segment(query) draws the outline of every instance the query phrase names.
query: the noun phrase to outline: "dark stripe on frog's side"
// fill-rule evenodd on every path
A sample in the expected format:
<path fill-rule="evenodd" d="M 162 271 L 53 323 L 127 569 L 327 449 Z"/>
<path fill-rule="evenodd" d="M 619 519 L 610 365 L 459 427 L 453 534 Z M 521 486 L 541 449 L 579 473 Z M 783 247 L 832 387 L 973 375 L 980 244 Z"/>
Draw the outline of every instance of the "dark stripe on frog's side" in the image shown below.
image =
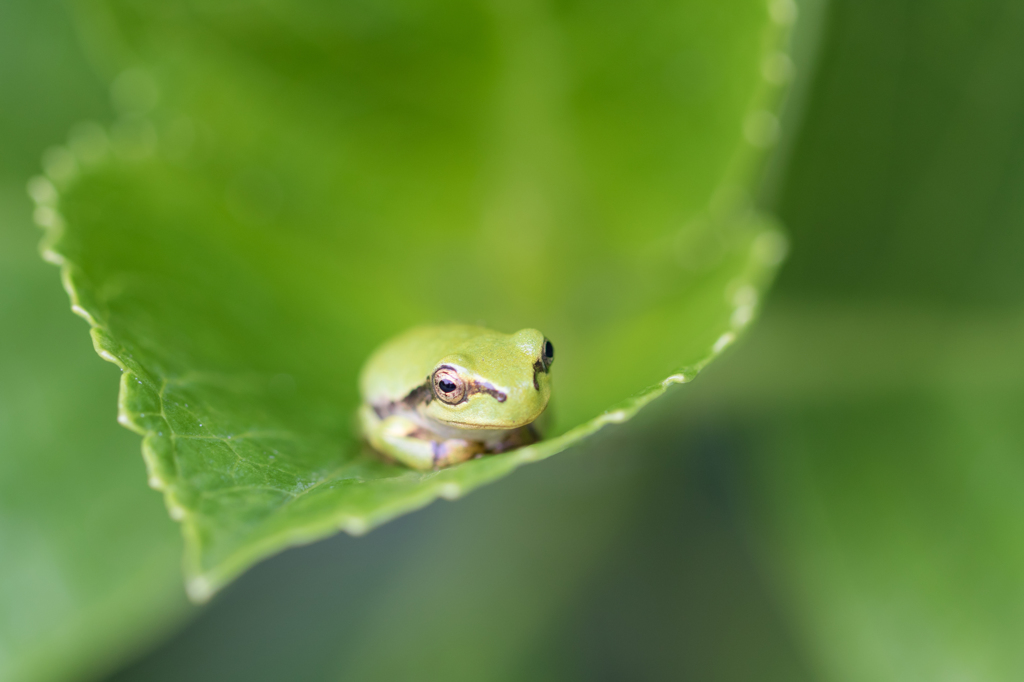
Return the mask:
<path fill-rule="evenodd" d="M 400 411 L 414 411 L 417 406 L 428 403 L 435 398 L 430 388 L 429 377 L 427 383 L 416 387 L 400 400 L 373 405 L 372 407 L 378 418 L 383 419 Z"/>
<path fill-rule="evenodd" d="M 406 408 L 413 409 L 421 404 L 427 404 L 435 398 L 430 386 L 429 377 L 427 382 L 415 388 L 398 403 Z"/>

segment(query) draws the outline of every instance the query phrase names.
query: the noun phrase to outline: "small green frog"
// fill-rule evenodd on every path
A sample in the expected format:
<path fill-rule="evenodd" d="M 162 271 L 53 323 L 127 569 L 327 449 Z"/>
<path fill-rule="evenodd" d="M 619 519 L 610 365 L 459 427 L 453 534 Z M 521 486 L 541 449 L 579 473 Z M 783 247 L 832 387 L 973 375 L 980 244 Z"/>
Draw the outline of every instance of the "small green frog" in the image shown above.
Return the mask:
<path fill-rule="evenodd" d="M 375 449 L 410 467 L 423 471 L 450 466 L 485 454 L 502 452 L 537 441 L 540 437 L 535 421 L 544 411 L 550 399 L 550 370 L 554 357 L 553 344 L 535 329 L 524 329 L 510 335 L 475 326 L 453 325 L 415 327 L 386 342 L 369 357 L 361 372 L 360 387 L 363 403 L 358 414 L 363 435 Z"/>

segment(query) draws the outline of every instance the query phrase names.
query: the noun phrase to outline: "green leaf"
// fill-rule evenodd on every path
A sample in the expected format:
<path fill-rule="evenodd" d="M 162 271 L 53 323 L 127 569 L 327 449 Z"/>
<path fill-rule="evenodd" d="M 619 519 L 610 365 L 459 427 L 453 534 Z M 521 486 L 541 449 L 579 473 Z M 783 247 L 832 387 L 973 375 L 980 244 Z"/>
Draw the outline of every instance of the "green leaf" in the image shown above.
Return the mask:
<path fill-rule="evenodd" d="M 757 160 L 776 135 L 775 106 L 781 53 L 792 4 L 733 0 L 729 3 L 649 2 L 637 6 L 452 2 L 436 7 L 408 1 L 354 5 L 276 3 L 138 6 L 127 1 L 85 4 L 92 40 L 116 62 L 135 61 L 112 85 L 121 117 L 111 127 L 84 127 L 47 161 L 47 175 L 34 182 L 46 258 L 60 265 L 76 310 L 90 321 L 98 353 L 123 368 L 119 420 L 142 435 L 151 486 L 164 491 L 171 514 L 184 524 L 189 594 L 201 600 L 267 554 L 344 529 L 355 534 L 442 496 L 450 498 L 573 445 L 608 423 L 624 421 L 673 383 L 687 382 L 749 323 L 786 245 L 772 221 L 749 210 L 745 197 Z M 503 330 L 536 325 L 559 346 L 552 439 L 527 448 L 425 475 L 384 463 L 361 447 L 352 428 L 358 368 L 375 345 L 414 323 L 477 320 Z"/>

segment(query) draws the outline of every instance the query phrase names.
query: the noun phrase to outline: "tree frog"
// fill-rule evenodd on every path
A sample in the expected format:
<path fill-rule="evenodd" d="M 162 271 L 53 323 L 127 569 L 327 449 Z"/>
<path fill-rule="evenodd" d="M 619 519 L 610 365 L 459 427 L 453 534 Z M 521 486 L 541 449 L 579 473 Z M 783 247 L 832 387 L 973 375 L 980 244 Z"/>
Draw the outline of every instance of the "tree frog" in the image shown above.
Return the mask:
<path fill-rule="evenodd" d="M 528 328 L 508 335 L 478 326 L 454 324 L 413 328 L 384 343 L 367 359 L 360 376 L 361 406 L 359 412 L 360 427 L 366 440 L 378 451 L 411 468 L 423 471 L 447 467 L 488 453 L 498 453 L 537 441 L 540 435 L 536 421 L 546 409 L 550 396 L 550 371 L 554 358 L 554 346 L 540 331 Z"/>

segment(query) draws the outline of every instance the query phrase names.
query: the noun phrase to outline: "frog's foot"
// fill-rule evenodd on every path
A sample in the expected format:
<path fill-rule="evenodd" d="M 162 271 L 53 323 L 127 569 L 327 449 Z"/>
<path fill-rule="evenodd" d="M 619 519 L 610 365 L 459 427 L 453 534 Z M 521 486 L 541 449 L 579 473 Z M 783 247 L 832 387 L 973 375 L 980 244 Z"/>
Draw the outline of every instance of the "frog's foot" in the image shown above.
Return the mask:
<path fill-rule="evenodd" d="M 459 439 L 437 440 L 424 430 L 416 428 L 404 434 L 394 431 L 382 433 L 378 439 L 370 440 L 374 447 L 403 464 L 421 471 L 429 471 L 448 467 L 485 454 L 487 450 L 482 442 Z"/>
<path fill-rule="evenodd" d="M 487 452 L 483 443 L 460 439 L 438 440 L 436 436 L 418 426 L 415 422 L 400 416 L 394 415 L 381 420 L 369 409 L 365 409 L 360 412 L 363 433 L 373 448 L 379 452 L 407 466 L 422 471 L 428 471 L 443 468 L 466 461 Z"/>
<path fill-rule="evenodd" d="M 459 439 L 450 439 L 442 441 L 432 440 L 433 456 L 433 467 L 442 468 L 454 465 L 485 454 L 488 452 L 483 443 Z"/>

